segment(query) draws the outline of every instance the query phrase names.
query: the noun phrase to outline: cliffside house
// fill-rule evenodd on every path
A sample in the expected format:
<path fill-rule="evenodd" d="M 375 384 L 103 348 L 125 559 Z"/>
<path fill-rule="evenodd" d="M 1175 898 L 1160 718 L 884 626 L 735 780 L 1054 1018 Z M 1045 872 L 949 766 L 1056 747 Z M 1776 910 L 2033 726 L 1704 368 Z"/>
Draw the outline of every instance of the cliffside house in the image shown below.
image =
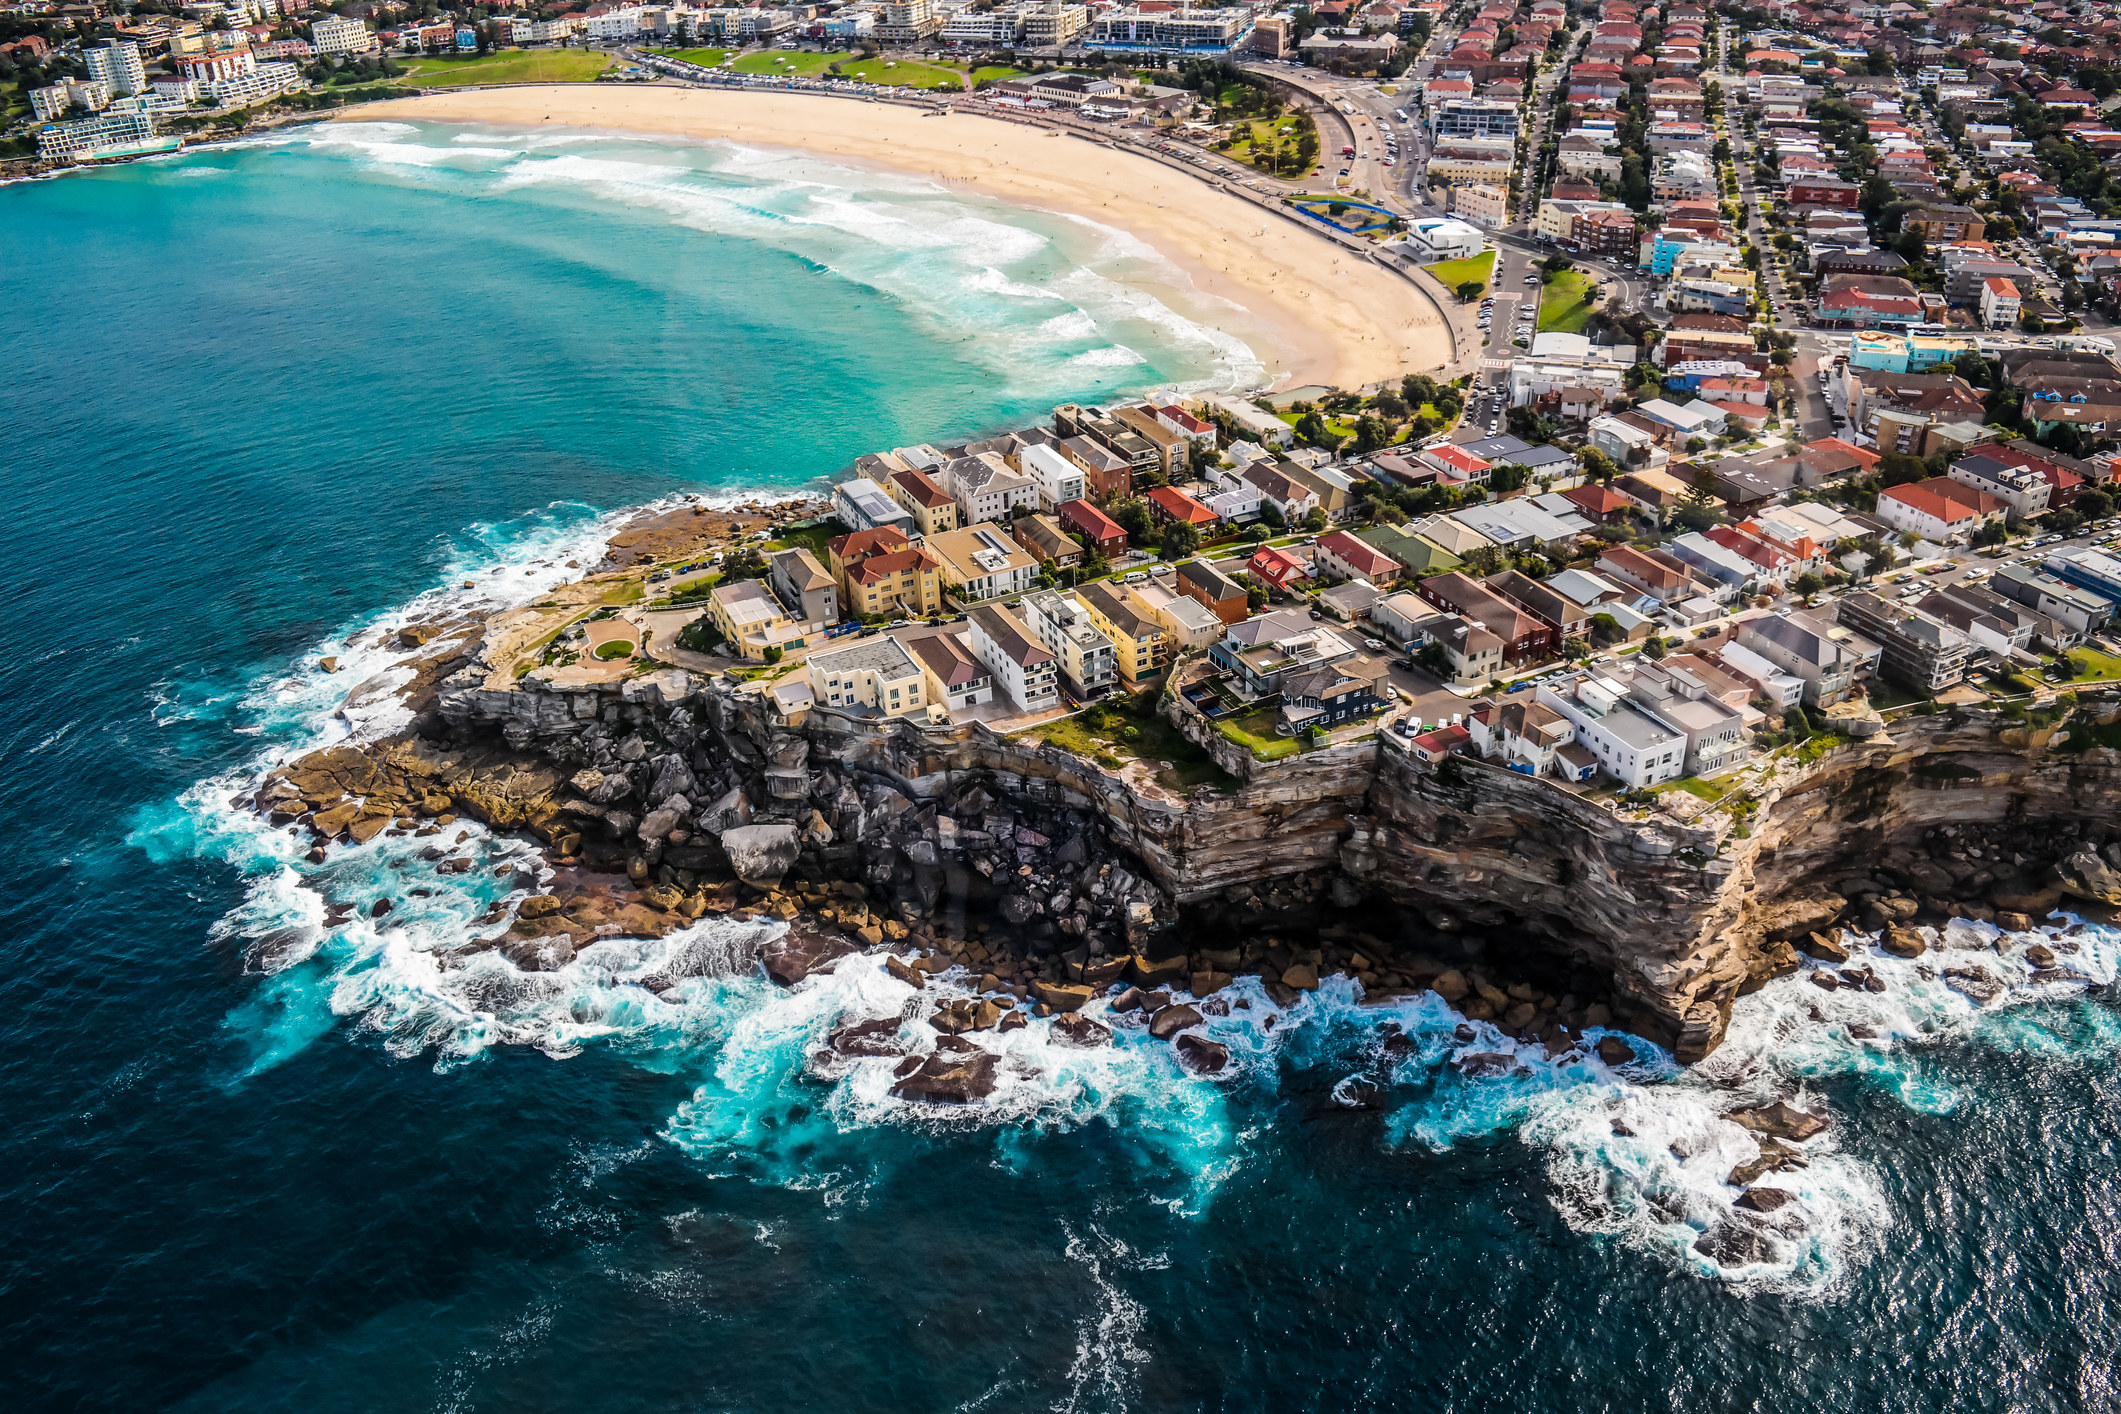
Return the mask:
<path fill-rule="evenodd" d="M 892 719 L 923 711 L 928 702 L 924 672 L 902 644 L 887 636 L 877 635 L 845 647 L 813 652 L 806 661 L 807 678 L 817 703 L 844 711 L 868 710 Z"/>

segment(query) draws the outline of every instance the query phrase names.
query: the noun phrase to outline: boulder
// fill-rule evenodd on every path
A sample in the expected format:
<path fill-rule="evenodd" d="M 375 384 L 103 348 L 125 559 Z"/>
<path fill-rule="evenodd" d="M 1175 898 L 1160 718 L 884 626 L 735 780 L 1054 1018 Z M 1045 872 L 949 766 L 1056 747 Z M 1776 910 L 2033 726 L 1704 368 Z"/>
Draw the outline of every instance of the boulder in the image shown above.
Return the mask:
<path fill-rule="evenodd" d="M 1038 915 L 1038 903 L 1023 893 L 1010 893 L 1001 900 L 998 911 L 1003 921 L 1013 927 L 1021 927 Z"/>
<path fill-rule="evenodd" d="M 1978 963 L 1946 968 L 1943 974 L 1946 985 L 1979 1004 L 1984 1005 L 2002 996 L 2006 989 L 2003 984 Z"/>
<path fill-rule="evenodd" d="M 1462 1055 L 1453 1059 L 1451 1065 L 1463 1075 L 1476 1078 L 1506 1076 L 1512 1074 L 1521 1068 L 1515 1054 L 1493 1052 Z"/>
<path fill-rule="evenodd" d="M 1056 984 L 1040 981 L 1032 984 L 1032 992 L 1036 999 L 1056 1012 L 1069 1013 L 1078 1011 L 1091 1000 L 1094 994 L 1088 986 L 1079 984 Z"/>
<path fill-rule="evenodd" d="M 1462 1001 L 1470 992 L 1471 988 L 1464 974 L 1456 969 L 1450 969 L 1437 976 L 1430 988 L 1445 1001 L 1454 1004 Z"/>
<path fill-rule="evenodd" d="M 1837 964 L 1847 962 L 1851 954 L 1836 939 L 1813 930 L 1795 944 L 1797 950 L 1815 959 Z"/>
<path fill-rule="evenodd" d="M 1837 990 L 1840 985 L 1839 979 L 1834 973 L 1823 970 L 1811 972 L 1807 979 L 1810 983 L 1823 990 L 1832 991 Z"/>
<path fill-rule="evenodd" d="M 1995 923 L 2006 932 L 2015 933 L 2030 932 L 2035 926 L 2035 920 L 2025 913 L 2006 910 L 2000 910 L 1996 913 Z"/>
<path fill-rule="evenodd" d="M 562 900 L 550 894 L 533 896 L 523 900 L 518 909 L 518 917 L 526 919 L 535 919 L 556 915 L 562 911 Z"/>
<path fill-rule="evenodd" d="M 1149 1030 L 1153 1037 L 1160 1040 L 1168 1040 L 1187 1028 L 1201 1025 L 1202 1015 L 1190 1005 L 1169 1005 L 1156 1012 L 1150 1021 Z"/>
<path fill-rule="evenodd" d="M 2112 905 L 2121 903 L 2121 870 L 2117 870 L 2091 848 L 2085 847 L 2068 856 L 2056 866 L 2059 883 L 2064 890 L 2081 897 Z"/>
<path fill-rule="evenodd" d="M 1114 998 L 1110 1008 L 1113 1012 L 1124 1014 L 1143 1009 L 1145 1005 L 1144 995 L 1138 987 L 1129 986 Z"/>
<path fill-rule="evenodd" d="M 1775 1212 L 1795 1201 L 1795 1195 L 1787 1190 L 1768 1187 L 1747 1188 L 1734 1202 L 1734 1207 L 1765 1214 Z"/>
<path fill-rule="evenodd" d="M 823 970 L 854 951 L 852 945 L 839 936 L 792 928 L 765 944 L 761 951 L 761 962 L 769 978 L 781 986 L 793 986 L 815 971 Z"/>
<path fill-rule="evenodd" d="M 1145 987 L 1153 987 L 1168 983 L 1182 983 L 1189 978 L 1189 965 L 1185 955 L 1180 953 L 1159 959 L 1150 959 L 1136 952 L 1129 959 L 1128 974 L 1131 981 Z"/>
<path fill-rule="evenodd" d="M 828 1034 L 826 1041 L 828 1047 L 843 1056 L 882 1057 L 903 1055 L 905 1046 L 897 1039 L 902 1019 L 895 1016 L 844 1025 Z"/>
<path fill-rule="evenodd" d="M 1607 1036 L 1602 1038 L 1596 1043 L 1595 1051 L 1600 1061 L 1609 1066 L 1619 1066 L 1632 1063 L 1636 1058 L 1635 1050 L 1617 1037 Z"/>
<path fill-rule="evenodd" d="M 1108 1044 L 1112 1036 L 1111 1029 L 1089 1017 L 1071 1012 L 1056 1017 L 1052 1029 L 1052 1040 L 1057 1044 L 1081 1048 L 1089 1048 Z"/>
<path fill-rule="evenodd" d="M 1773 1243 L 1763 1234 L 1750 1228 L 1727 1222 L 1711 1227 L 1694 1243 L 1694 1250 L 1706 1256 L 1720 1267 L 1732 1267 L 1770 1263 L 1777 1260 L 1777 1251 Z"/>
<path fill-rule="evenodd" d="M 977 1048 L 969 1052 L 947 1051 L 939 1049 L 900 1078 L 890 1092 L 900 1099 L 924 1103 L 963 1105 L 985 1100 L 994 1090 L 997 1056 Z"/>
<path fill-rule="evenodd" d="M 1726 1113 L 1726 1118 L 1757 1134 L 1802 1142 L 1825 1130 L 1827 1123 L 1825 1119 L 1797 1109 L 1782 1101 L 1777 1101 L 1767 1105 L 1745 1107 Z"/>
<path fill-rule="evenodd" d="M 685 817 L 681 812 L 666 805 L 652 810 L 644 817 L 637 830 L 638 837 L 645 842 L 662 839 L 685 823 Z"/>
<path fill-rule="evenodd" d="M 1284 970 L 1280 979 L 1283 985 L 1298 991 L 1315 991 L 1319 984 L 1318 972 L 1314 965 L 1304 962 L 1299 962 Z"/>
<path fill-rule="evenodd" d="M 721 842 L 729 857 L 732 870 L 746 883 L 762 890 L 777 886 L 796 861 L 801 849 L 800 834 L 793 824 L 761 824 L 731 828 L 722 833 Z"/>
<path fill-rule="evenodd" d="M 1896 957 L 1911 958 L 1920 956 L 1927 951 L 1927 944 L 1921 934 L 1912 929 L 1896 923 L 1887 926 L 1879 942 L 1880 949 Z"/>
<path fill-rule="evenodd" d="M 1220 1073 L 1228 1066 L 1229 1050 L 1223 1045 L 1191 1033 L 1185 1033 L 1176 1038 L 1175 1049 L 1181 1064 L 1190 1073 L 1201 1075 Z"/>
<path fill-rule="evenodd" d="M 896 979 L 918 990 L 925 988 L 926 974 L 910 965 L 896 956 L 886 956 L 884 967 L 887 973 Z"/>
<path fill-rule="evenodd" d="M 1771 1138 L 1764 1138 L 1759 1141 L 1759 1153 L 1755 1158 L 1735 1166 L 1726 1180 L 1733 1186 L 1746 1187 L 1767 1173 L 1807 1167 L 1808 1161 L 1802 1151 Z"/>

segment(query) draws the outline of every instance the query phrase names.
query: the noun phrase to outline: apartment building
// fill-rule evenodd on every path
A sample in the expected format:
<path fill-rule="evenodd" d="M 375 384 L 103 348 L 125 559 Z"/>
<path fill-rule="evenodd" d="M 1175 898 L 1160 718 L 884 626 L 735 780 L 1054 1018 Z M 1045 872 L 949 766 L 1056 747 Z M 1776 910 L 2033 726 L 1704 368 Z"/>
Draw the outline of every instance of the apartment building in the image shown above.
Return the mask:
<path fill-rule="evenodd" d="M 924 547 L 938 563 L 944 588 L 965 603 L 1027 591 L 1036 580 L 1038 564 L 998 526 L 978 524 L 927 539 Z"/>
<path fill-rule="evenodd" d="M 1017 606 L 1018 618 L 1036 639 L 1054 655 L 1060 675 L 1077 698 L 1087 701 L 1110 689 L 1117 680 L 1114 643 L 1095 624 L 1080 599 L 1052 590 L 1039 590 L 1025 595 Z"/>
<path fill-rule="evenodd" d="M 806 659 L 806 673 L 815 701 L 843 710 L 868 709 L 886 717 L 902 717 L 924 710 L 928 703 L 925 671 L 901 643 L 890 637 L 880 635 L 858 641 L 848 647 L 815 651 Z"/>
<path fill-rule="evenodd" d="M 820 631 L 840 618 L 835 578 L 817 560 L 809 549 L 798 547 L 776 553 L 769 560 L 769 583 L 797 620 Z"/>
<path fill-rule="evenodd" d="M 839 536 L 828 543 L 828 561 L 844 614 L 861 618 L 927 616 L 942 608 L 940 563 L 896 528 L 887 527 Z"/>
<path fill-rule="evenodd" d="M 1044 711 L 1058 705 L 1058 676 L 1055 656 L 1035 639 L 1023 622 L 1006 607 L 981 605 L 968 614 L 968 639 L 972 653 L 988 667 L 1002 692 L 1022 712 Z"/>
<path fill-rule="evenodd" d="M 1058 521 L 1050 515 L 1036 514 L 1017 518 L 1010 524 L 1012 538 L 1043 565 L 1050 563 L 1057 570 L 1076 568 L 1084 559 L 1083 550 Z"/>
<path fill-rule="evenodd" d="M 1857 635 L 1852 628 L 1832 623 L 1803 610 L 1745 620 L 1739 627 L 1737 642 L 1779 670 L 1803 681 L 1803 702 L 1813 706 L 1826 706 L 1847 699 L 1858 679 L 1875 669 L 1883 654 L 1878 645 Z"/>
<path fill-rule="evenodd" d="M 1877 518 L 1898 531 L 1911 531 L 1923 539 L 1939 545 L 1964 545 L 1985 525 L 2005 522 L 2008 510 L 2004 502 L 1980 489 L 1951 477 L 1940 477 L 1889 488 L 1879 493 L 1875 514 Z"/>
<path fill-rule="evenodd" d="M 707 612 L 710 621 L 738 656 L 751 661 L 763 661 L 769 649 L 782 649 L 803 644 L 805 628 L 796 622 L 767 585 L 757 579 L 717 585 L 710 594 Z"/>
<path fill-rule="evenodd" d="M 1636 709 L 1627 699 L 1626 686 L 1605 678 L 1583 677 L 1540 684 L 1535 699 L 1568 721 L 1578 741 L 1607 773 L 1630 788 L 1642 789 L 1685 775 L 1686 736 Z"/>
<path fill-rule="evenodd" d="M 1079 591 L 1077 598 L 1095 627 L 1112 645 L 1114 669 L 1127 691 L 1137 691 L 1155 679 L 1171 661 L 1176 645 L 1174 636 L 1140 593 L 1131 587 L 1109 581 L 1097 581 Z"/>
<path fill-rule="evenodd" d="M 1840 600 L 1838 622 L 1878 645 L 1882 653 L 1880 672 L 1920 692 L 1934 693 L 1961 681 L 1976 656 L 1975 642 L 1966 634 L 1929 615 L 1869 593 L 1853 593 Z"/>
<path fill-rule="evenodd" d="M 955 503 L 963 526 L 1008 521 L 1018 505 L 1038 509 L 1038 487 L 1031 478 L 1012 470 L 1000 454 L 989 451 L 952 459 L 943 466 L 941 481 Z"/>
<path fill-rule="evenodd" d="M 927 700 L 955 713 L 993 700 L 995 679 L 992 672 L 966 645 L 956 633 L 941 632 L 914 639 L 905 644 L 907 650 L 922 667 Z"/>
<path fill-rule="evenodd" d="M 1986 455 L 1971 453 L 1949 464 L 1947 472 L 1950 479 L 1982 492 L 2003 504 L 2009 521 L 2014 523 L 2045 514 L 2050 508 L 2050 498 L 2053 488 L 2046 477 L 2026 467 L 2013 465 Z"/>
<path fill-rule="evenodd" d="M 1246 589 L 1235 580 L 1206 561 L 1192 560 L 1178 565 L 1176 588 L 1216 615 L 1224 625 L 1242 623 L 1249 615 L 1249 597 Z"/>
<path fill-rule="evenodd" d="M 1083 468 L 1050 445 L 1033 443 L 1020 447 L 1016 455 L 1017 468 L 1035 485 L 1039 509 L 1050 513 L 1069 502 L 1084 499 L 1086 484 Z"/>
<path fill-rule="evenodd" d="M 878 483 L 865 477 L 857 477 L 833 487 L 832 498 L 835 516 L 856 531 L 887 528 L 895 529 L 909 536 L 919 529 L 912 514 L 883 490 Z"/>
<path fill-rule="evenodd" d="M 911 515 L 918 532 L 925 537 L 960 528 L 959 509 L 956 500 L 927 473 L 909 468 L 892 473 L 881 483 L 889 495 Z"/>

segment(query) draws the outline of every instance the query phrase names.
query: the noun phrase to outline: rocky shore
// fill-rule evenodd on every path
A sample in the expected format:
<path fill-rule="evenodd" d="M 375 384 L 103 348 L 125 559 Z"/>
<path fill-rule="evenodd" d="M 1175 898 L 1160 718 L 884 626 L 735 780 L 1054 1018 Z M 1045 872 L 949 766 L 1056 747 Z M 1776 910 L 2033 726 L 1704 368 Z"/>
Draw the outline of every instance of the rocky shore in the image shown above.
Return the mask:
<path fill-rule="evenodd" d="M 425 852 L 444 873 L 476 867 L 449 833 L 460 816 L 536 838 L 555 870 L 548 885 L 494 910 L 443 965 L 495 950 L 524 971 L 555 970 L 602 937 L 666 935 L 709 914 L 787 924 L 758 959 L 770 977 L 789 986 L 854 949 L 890 951 L 892 971 L 915 982 L 956 967 L 979 979 L 976 1002 L 957 998 L 927 1018 L 948 1034 L 1021 1024 L 1024 1012 L 1074 1017 L 1094 996 L 1176 1045 L 1189 1068 L 1219 1070 L 1218 1048 L 1187 1031 L 1246 974 L 1278 1006 L 1344 972 L 1373 1000 L 1432 990 L 1464 1015 L 1557 1056 L 1580 1050 L 1619 1065 L 1634 1057 L 1608 1027 L 1653 1039 L 1687 1064 L 1714 1051 L 1736 998 L 1798 968 L 1800 951 L 1840 968 L 1811 974 L 1817 986 L 1882 987 L 1862 961 L 1859 933 L 1903 958 L 1926 950 L 1955 917 L 2026 931 L 2060 905 L 2095 912 L 2121 907 L 2121 829 L 2111 810 L 2121 762 L 2093 739 L 2121 716 L 2111 701 L 2059 707 L 2031 722 L 1970 710 L 1863 724 L 1830 750 L 1784 758 L 1745 808 L 1703 811 L 1691 796 L 1632 813 L 1472 760 L 1429 766 L 1379 739 L 1267 764 L 1232 759 L 1237 788 L 1174 795 L 1045 742 L 968 726 L 868 721 L 817 708 L 791 726 L 750 686 L 651 665 L 623 682 L 571 689 L 510 675 L 492 623 L 453 626 L 409 661 L 415 728 L 390 740 L 318 752 L 268 774 L 247 803 L 313 838 L 312 856 L 389 832 L 432 840 Z M 933 1056 L 901 1077 L 909 1095 L 969 1098 L 979 1069 L 928 1072 Z M 835 1032 L 859 1055 L 893 1042 L 877 1029 Z M 1972 997 L 1988 986 L 1971 958 L 1945 976 Z M 1080 1044 L 1099 1044 L 1106 1025 L 1083 1016 L 1066 1030 Z M 2041 970 L 2069 981 L 2067 962 L 2049 951 Z"/>

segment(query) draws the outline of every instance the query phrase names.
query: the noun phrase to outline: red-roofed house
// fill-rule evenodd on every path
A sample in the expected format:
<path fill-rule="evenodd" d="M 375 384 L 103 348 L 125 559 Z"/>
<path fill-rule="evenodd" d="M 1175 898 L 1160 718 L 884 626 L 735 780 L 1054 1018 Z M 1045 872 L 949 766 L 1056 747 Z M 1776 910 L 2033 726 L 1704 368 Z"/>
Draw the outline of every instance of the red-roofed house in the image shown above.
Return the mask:
<path fill-rule="evenodd" d="M 2085 478 L 2053 462 L 2000 443 L 1987 443 L 1968 448 L 1961 456 L 1970 458 L 1977 456 L 1989 457 L 2006 465 L 2033 471 L 2047 481 L 2051 489 L 2048 503 L 2051 509 L 2065 508 L 2073 501 L 2084 483 Z"/>
<path fill-rule="evenodd" d="M 1316 565 L 1324 572 L 1350 579 L 1363 579 L 1380 587 L 1397 579 L 1405 570 L 1400 563 L 1346 531 L 1336 531 L 1319 539 L 1314 548 Z"/>
<path fill-rule="evenodd" d="M 1286 550 L 1271 546 L 1261 546 L 1246 564 L 1247 572 L 1258 581 L 1276 590 L 1285 589 L 1289 584 L 1308 578 L 1308 567 L 1302 559 Z"/>
<path fill-rule="evenodd" d="M 1215 512 L 1191 496 L 1170 487 L 1157 487 L 1146 493 L 1144 497 L 1150 516 L 1160 524 L 1185 523 L 1205 532 L 1220 520 Z"/>
<path fill-rule="evenodd" d="M 1126 551 L 1127 535 L 1123 528 L 1088 501 L 1079 499 L 1065 502 L 1058 506 L 1055 513 L 1065 528 L 1084 537 L 1086 547 L 1108 557 Z"/>
<path fill-rule="evenodd" d="M 1453 725 L 1438 728 L 1413 738 L 1410 745 L 1418 760 L 1432 765 L 1453 754 L 1467 754 L 1471 745 L 1471 734 L 1466 727 Z"/>
<path fill-rule="evenodd" d="M 1923 481 L 1889 488 L 1879 494 L 1876 515 L 1897 531 L 1912 531 L 1925 540 L 1940 544 L 1964 544 L 1983 524 L 2005 522 L 2008 508 L 2002 500 L 1948 478 L 1931 478 Z"/>
<path fill-rule="evenodd" d="M 1630 498 L 1604 485 L 1587 484 L 1563 490 L 1560 494 L 1575 505 L 1586 516 L 1601 524 L 1615 524 L 1624 519 L 1636 509 L 1636 503 Z"/>
<path fill-rule="evenodd" d="M 1705 533 L 1708 539 L 1759 567 L 1760 577 L 1786 583 L 1795 570 L 1797 562 L 1794 557 L 1741 530 L 1728 526 L 1715 526 Z"/>
<path fill-rule="evenodd" d="M 1455 485 L 1472 484 L 1487 485 L 1492 464 L 1456 445 L 1444 444 L 1422 451 L 1417 458 L 1437 469 L 1443 483 Z"/>

